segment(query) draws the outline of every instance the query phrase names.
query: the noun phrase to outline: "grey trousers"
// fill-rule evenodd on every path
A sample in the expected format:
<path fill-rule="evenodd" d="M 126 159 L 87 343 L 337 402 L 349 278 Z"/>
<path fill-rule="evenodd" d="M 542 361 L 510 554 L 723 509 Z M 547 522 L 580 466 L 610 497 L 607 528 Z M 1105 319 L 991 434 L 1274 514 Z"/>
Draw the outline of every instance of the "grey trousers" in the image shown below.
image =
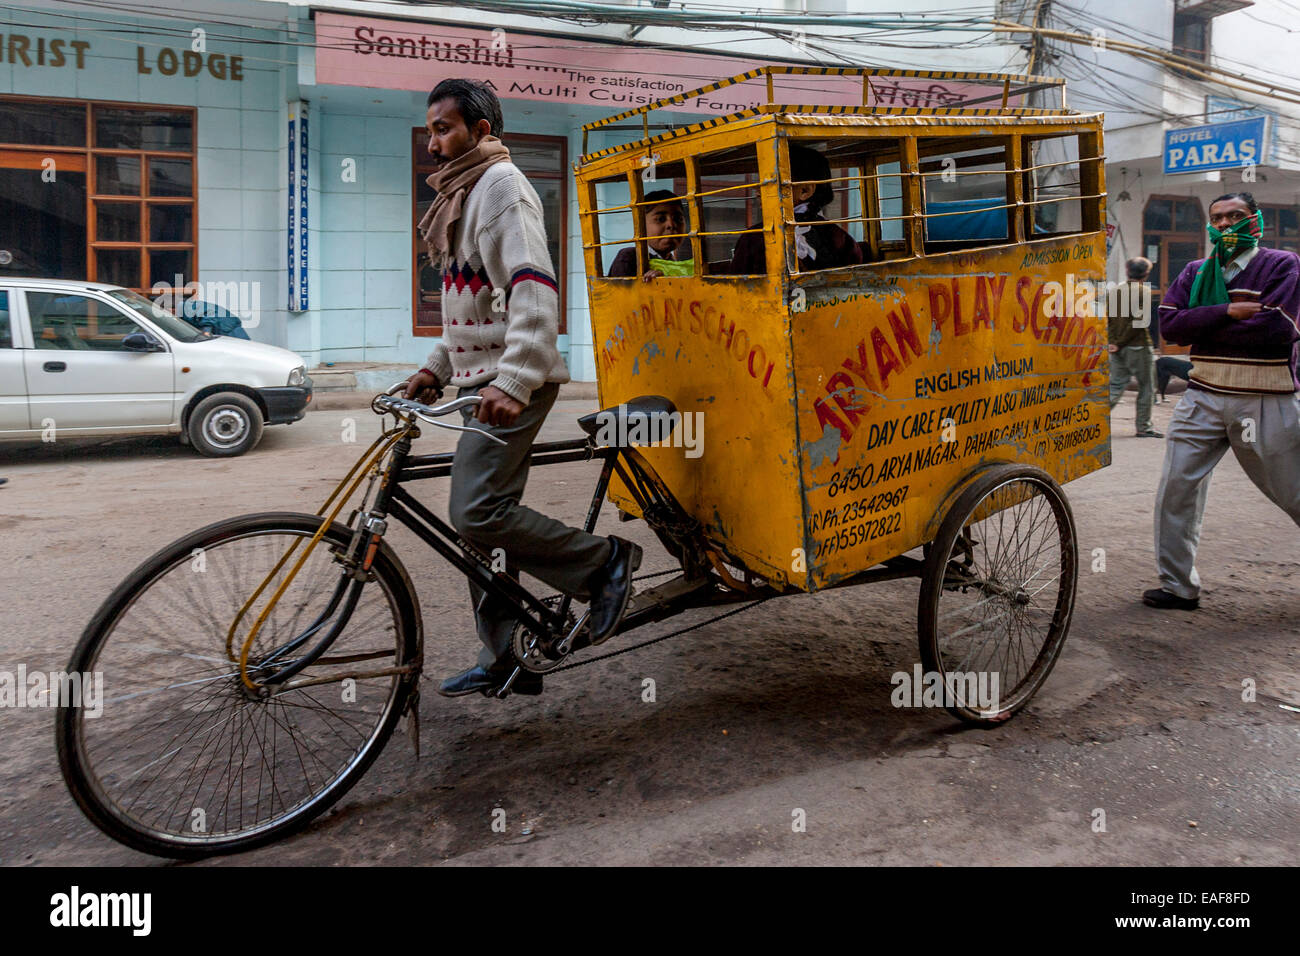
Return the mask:
<path fill-rule="evenodd" d="M 1136 429 L 1139 433 L 1152 430 L 1152 409 L 1154 401 L 1155 387 L 1154 352 L 1151 346 L 1128 346 L 1109 354 L 1110 364 L 1110 406 L 1112 410 L 1120 400 L 1131 378 L 1137 378 L 1139 389 L 1137 399 Z"/>
<path fill-rule="evenodd" d="M 560 591 L 586 600 L 588 578 L 609 559 L 611 547 L 608 538 L 591 535 L 520 504 L 529 471 L 529 453 L 536 435 L 558 395 L 559 384 L 549 382 L 536 390 L 516 422 L 508 427 L 473 425 L 507 440 L 503 448 L 473 432 L 461 434 L 452 467 L 449 507 L 450 521 L 457 531 L 490 559 L 504 552 L 507 573 L 517 577 L 522 570 Z M 485 646 L 478 659 L 486 669 L 505 664 L 515 621 L 511 607 L 471 584 L 470 589 L 478 636 Z M 471 424 L 474 408 L 461 409 L 465 424 Z M 476 394 L 486 386 L 460 390 L 459 396 Z"/>
<path fill-rule="evenodd" d="M 1157 568 L 1163 588 L 1188 600 L 1199 595 L 1200 579 L 1194 564 L 1211 473 L 1230 446 L 1247 477 L 1300 526 L 1300 398 L 1295 395 L 1225 395 L 1189 387 L 1176 407 L 1168 431 L 1165 461 L 1155 504 L 1155 545 Z"/>

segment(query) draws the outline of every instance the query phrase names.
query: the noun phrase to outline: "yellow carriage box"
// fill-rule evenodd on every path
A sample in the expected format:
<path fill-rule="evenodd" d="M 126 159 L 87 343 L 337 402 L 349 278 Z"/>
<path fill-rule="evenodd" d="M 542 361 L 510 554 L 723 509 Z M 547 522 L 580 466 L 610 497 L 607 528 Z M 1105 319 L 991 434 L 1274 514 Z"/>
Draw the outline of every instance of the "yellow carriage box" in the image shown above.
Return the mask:
<path fill-rule="evenodd" d="M 929 542 L 953 499 L 980 470 L 1004 461 L 1035 464 L 1062 484 L 1110 463 L 1103 273 L 1106 255 L 1101 116 L 1065 110 L 1063 81 L 999 75 L 768 67 L 590 125 L 583 136 L 636 116 L 643 135 L 635 142 L 587 152 L 576 165 L 600 400 L 605 408 L 651 393 L 668 397 L 683 417 L 670 441 L 644 451 L 664 482 L 730 563 L 781 587 L 817 591 Z M 651 135 L 648 112 L 713 89 L 765 79 L 768 100 L 741 112 Z M 774 86 L 810 76 L 862 84 L 862 106 L 772 104 Z M 991 94 L 946 106 L 873 106 L 875 85 L 887 81 L 893 89 L 934 89 L 938 82 L 989 85 Z M 647 212 L 682 211 L 681 232 L 664 234 Z M 1014 105 L 1034 90 L 1061 95 L 1059 108 Z M 644 280 L 675 237 L 680 265 Z M 625 512 L 637 511 L 626 489 L 615 480 L 610 496 Z"/>

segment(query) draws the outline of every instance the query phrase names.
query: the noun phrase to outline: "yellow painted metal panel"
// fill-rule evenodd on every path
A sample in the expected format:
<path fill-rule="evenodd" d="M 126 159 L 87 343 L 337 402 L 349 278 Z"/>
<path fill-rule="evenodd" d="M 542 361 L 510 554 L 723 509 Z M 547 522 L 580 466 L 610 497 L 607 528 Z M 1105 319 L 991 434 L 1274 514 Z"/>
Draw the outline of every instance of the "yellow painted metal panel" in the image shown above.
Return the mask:
<path fill-rule="evenodd" d="M 801 541 L 803 516 L 789 352 L 790 320 L 784 309 L 756 308 L 756 303 L 781 302 L 777 282 L 771 278 L 709 279 L 674 277 L 645 282 L 633 280 L 594 282 L 591 297 L 601 406 L 608 408 L 643 394 L 667 396 L 685 417 L 674 438 L 682 447 L 645 448 L 643 453 L 687 511 L 703 523 L 709 537 L 737 561 L 773 582 L 803 586 L 803 574 L 791 574 L 791 552 Z M 616 479 L 609 495 L 625 511 L 637 513 L 630 496 Z M 696 439 L 696 450 L 686 447 L 687 436 Z"/>
<path fill-rule="evenodd" d="M 994 463 L 1021 462 L 1039 466 L 1064 483 L 1110 463 L 1105 321 L 1094 309 L 1095 282 L 1104 278 L 1105 241 L 1093 235 L 928 256 L 923 259 L 816 274 L 795 284 L 806 296 L 807 310 L 793 315 L 792 338 L 809 588 L 815 590 L 931 540 L 945 511 L 965 477 Z"/>

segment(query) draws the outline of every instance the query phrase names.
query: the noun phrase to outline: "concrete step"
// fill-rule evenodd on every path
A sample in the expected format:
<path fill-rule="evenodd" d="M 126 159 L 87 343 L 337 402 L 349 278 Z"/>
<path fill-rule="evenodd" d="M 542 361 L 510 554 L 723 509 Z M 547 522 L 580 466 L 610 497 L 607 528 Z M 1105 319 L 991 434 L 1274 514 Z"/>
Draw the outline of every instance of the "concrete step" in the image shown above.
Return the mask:
<path fill-rule="evenodd" d="M 319 392 L 348 391 L 357 389 L 357 379 L 355 374 L 352 370 L 340 368 L 326 368 L 319 367 L 309 370 L 308 374 L 312 381 L 314 391 Z"/>

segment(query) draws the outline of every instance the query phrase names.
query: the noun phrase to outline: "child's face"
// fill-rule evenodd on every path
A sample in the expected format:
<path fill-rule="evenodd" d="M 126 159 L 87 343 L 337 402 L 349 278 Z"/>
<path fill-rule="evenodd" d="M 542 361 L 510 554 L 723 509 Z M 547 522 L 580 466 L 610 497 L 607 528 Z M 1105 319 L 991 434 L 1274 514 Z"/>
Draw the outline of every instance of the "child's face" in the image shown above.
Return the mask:
<path fill-rule="evenodd" d="M 683 240 L 679 238 L 663 238 L 667 236 L 681 235 L 685 230 L 683 212 L 677 203 L 664 203 L 651 207 L 646 217 L 646 234 L 651 250 L 664 255 L 672 253 Z"/>

